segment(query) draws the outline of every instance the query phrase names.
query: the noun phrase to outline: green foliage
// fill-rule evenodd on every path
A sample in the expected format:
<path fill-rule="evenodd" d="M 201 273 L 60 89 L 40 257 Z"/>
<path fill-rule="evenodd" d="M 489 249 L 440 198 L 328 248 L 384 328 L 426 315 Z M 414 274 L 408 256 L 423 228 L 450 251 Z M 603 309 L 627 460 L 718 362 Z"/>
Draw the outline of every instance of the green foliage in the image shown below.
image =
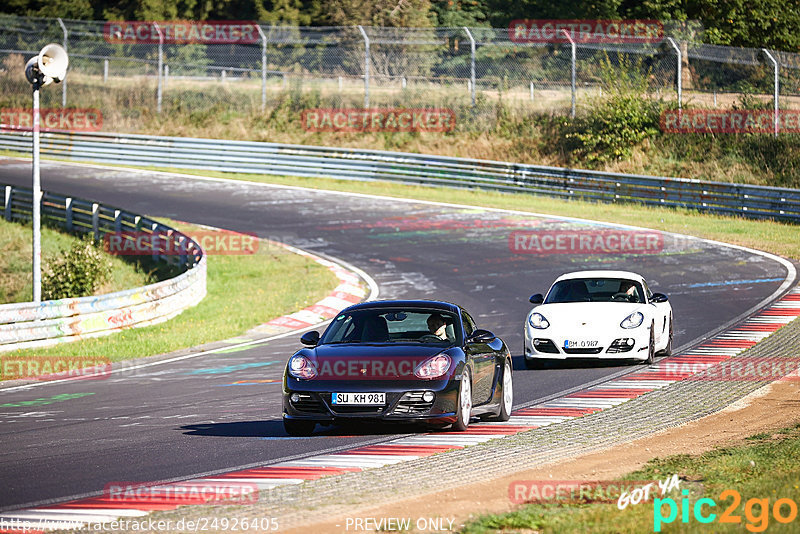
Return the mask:
<path fill-rule="evenodd" d="M 583 160 L 590 164 L 600 163 L 623 159 L 630 156 L 633 148 L 649 137 L 658 133 L 660 106 L 658 102 L 647 100 L 635 95 L 620 94 L 599 102 L 585 117 L 579 117 L 564 126 L 563 131 L 566 147 L 572 154 L 572 158 Z"/>
<path fill-rule="evenodd" d="M 47 263 L 42 280 L 42 293 L 44 299 L 51 300 L 92 295 L 111 276 L 111 262 L 97 245 L 91 235 L 86 235 L 80 240 L 74 242 L 70 249 L 61 256 L 50 259 Z"/>
<path fill-rule="evenodd" d="M 432 3 L 433 12 L 436 14 L 437 26 L 444 27 L 459 28 L 465 26 L 472 27 L 487 26 L 487 9 L 485 2 L 481 2 L 477 0 L 440 0 Z"/>
<path fill-rule="evenodd" d="M 597 98 L 586 115 L 570 121 L 562 121 L 560 130 L 564 140 L 564 147 L 573 160 L 580 160 L 590 165 L 623 159 L 630 156 L 633 148 L 648 138 L 658 134 L 660 112 L 663 110 L 664 103 L 647 96 L 649 72 L 642 76 L 640 66 L 627 64 L 628 62 L 606 56 L 605 61 L 601 62 L 599 74 L 605 97 Z"/>

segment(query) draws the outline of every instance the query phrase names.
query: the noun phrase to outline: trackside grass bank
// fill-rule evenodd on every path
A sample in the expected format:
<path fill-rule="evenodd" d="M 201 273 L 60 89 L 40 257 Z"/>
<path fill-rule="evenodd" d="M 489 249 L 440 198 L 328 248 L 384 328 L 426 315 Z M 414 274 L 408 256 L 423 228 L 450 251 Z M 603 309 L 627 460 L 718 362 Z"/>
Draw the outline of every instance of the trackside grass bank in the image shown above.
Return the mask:
<path fill-rule="evenodd" d="M 351 181 L 320 178 L 286 177 L 173 169 L 152 169 L 188 174 L 267 183 L 413 199 L 463 204 L 491 208 L 501 208 L 549 215 L 574 217 L 606 222 L 645 227 L 662 231 L 678 233 L 754 248 L 800 261 L 800 226 L 772 221 L 751 220 L 742 218 L 701 213 L 693 210 L 652 207 L 633 204 L 608 204 L 574 200 L 569 201 L 528 194 L 445 188 L 402 184 L 382 181 Z"/>
<path fill-rule="evenodd" d="M 800 494 L 800 424 L 772 433 L 760 433 L 747 438 L 746 443 L 712 450 L 699 456 L 681 455 L 652 459 L 643 468 L 624 476 L 619 485 L 624 486 L 624 481 L 664 480 L 676 474 L 679 478 L 681 489 L 674 489 L 662 496 L 657 485 L 648 500 L 619 509 L 617 502 L 591 502 L 591 498 L 566 503 L 555 498 L 523 505 L 513 512 L 497 515 L 485 515 L 469 523 L 461 530 L 461 534 L 474 534 L 522 532 L 563 533 L 676 532 L 704 533 L 715 532 L 797 532 L 800 527 L 798 508 Z"/>
<path fill-rule="evenodd" d="M 336 287 L 338 280 L 329 270 L 309 259 L 290 252 L 278 246 L 262 242 L 254 255 L 207 255 L 207 295 L 198 305 L 163 323 L 147 327 L 130 329 L 104 337 L 68 343 L 44 349 L 31 349 L 6 353 L 10 357 L 74 356 L 106 358 L 116 361 L 159 354 L 233 337 L 273 318 L 296 311 L 321 299 Z M 171 226 L 186 232 L 197 230 L 193 225 L 168 221 Z"/>
<path fill-rule="evenodd" d="M 32 300 L 32 226 L 28 224 L 13 223 L 0 219 L 0 284 L 0 304 L 26 302 Z M 148 284 L 155 280 L 155 276 L 136 265 L 122 260 L 122 258 L 109 255 L 107 259 L 112 265 L 110 278 L 94 293 L 98 295 L 119 291 Z M 43 225 L 42 230 L 42 270 L 45 271 L 49 260 L 61 257 L 80 238 Z"/>

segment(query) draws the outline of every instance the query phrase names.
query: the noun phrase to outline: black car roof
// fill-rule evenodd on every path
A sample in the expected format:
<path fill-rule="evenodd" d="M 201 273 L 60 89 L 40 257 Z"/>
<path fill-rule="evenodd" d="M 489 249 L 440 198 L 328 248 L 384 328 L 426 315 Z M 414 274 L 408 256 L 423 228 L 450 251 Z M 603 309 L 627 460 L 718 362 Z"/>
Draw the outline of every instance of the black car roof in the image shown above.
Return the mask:
<path fill-rule="evenodd" d="M 443 310 L 458 313 L 460 308 L 456 305 L 444 301 L 428 300 L 383 300 L 379 301 L 369 301 L 356 304 L 341 311 L 346 312 L 361 309 L 388 308 L 402 307 L 403 308 L 419 308 Z"/>

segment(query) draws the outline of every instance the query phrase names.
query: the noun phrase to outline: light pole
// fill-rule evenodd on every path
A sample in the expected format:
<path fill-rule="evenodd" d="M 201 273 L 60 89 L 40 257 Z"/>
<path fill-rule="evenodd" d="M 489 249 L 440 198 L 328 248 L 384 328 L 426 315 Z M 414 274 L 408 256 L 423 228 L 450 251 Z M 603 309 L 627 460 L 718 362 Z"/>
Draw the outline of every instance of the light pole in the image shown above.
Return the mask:
<path fill-rule="evenodd" d="M 38 55 L 30 59 L 25 66 L 25 76 L 32 85 L 33 89 L 33 118 L 32 176 L 33 250 L 32 258 L 33 270 L 33 303 L 41 303 L 41 191 L 39 161 L 39 88 L 54 82 L 59 83 L 65 79 L 68 63 L 68 56 L 66 50 L 58 44 L 49 44 L 42 49 Z"/>

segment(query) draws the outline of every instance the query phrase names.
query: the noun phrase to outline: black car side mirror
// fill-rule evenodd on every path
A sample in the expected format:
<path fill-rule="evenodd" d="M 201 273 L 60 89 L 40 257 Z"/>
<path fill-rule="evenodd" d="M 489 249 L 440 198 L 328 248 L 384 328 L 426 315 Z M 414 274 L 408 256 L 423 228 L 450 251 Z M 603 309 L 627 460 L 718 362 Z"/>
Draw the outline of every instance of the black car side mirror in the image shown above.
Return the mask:
<path fill-rule="evenodd" d="M 320 337 L 319 331 L 309 331 L 301 336 L 300 340 L 302 344 L 310 346 L 314 346 L 318 344 Z"/>
<path fill-rule="evenodd" d="M 467 342 L 470 343 L 489 343 L 497 338 L 493 333 L 487 330 L 477 329 L 468 337 Z"/>
<path fill-rule="evenodd" d="M 669 301 L 667 295 L 660 293 L 654 293 L 650 299 L 651 303 L 661 303 Z"/>
<path fill-rule="evenodd" d="M 533 304 L 542 304 L 544 300 L 544 298 L 542 294 L 538 293 L 533 295 L 529 298 L 529 302 Z"/>

